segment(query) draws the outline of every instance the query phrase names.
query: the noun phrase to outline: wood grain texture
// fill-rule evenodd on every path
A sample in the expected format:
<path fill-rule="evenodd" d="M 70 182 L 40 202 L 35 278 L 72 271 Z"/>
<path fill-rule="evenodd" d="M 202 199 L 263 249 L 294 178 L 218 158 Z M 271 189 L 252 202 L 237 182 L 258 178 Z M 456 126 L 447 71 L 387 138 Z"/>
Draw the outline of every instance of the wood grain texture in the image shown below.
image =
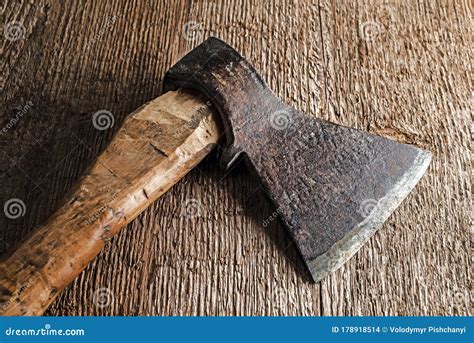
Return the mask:
<path fill-rule="evenodd" d="M 67 190 L 106 145 L 127 114 L 160 93 L 160 80 L 169 66 L 204 38 L 212 34 L 226 40 L 253 64 L 271 88 L 283 100 L 308 114 L 410 143 L 433 151 L 433 160 L 427 174 L 379 232 L 346 265 L 319 284 L 310 283 L 296 254 L 259 187 L 241 165 L 226 173 L 218 169 L 214 154 L 108 243 L 103 251 L 49 309 L 49 315 L 450 315 L 472 314 L 471 241 L 470 126 L 473 106 L 472 81 L 472 2 L 466 1 L 289 1 L 125 1 L 8 2 L 0 17 L 2 26 L 14 20 L 24 25 L 24 35 L 17 40 L 0 39 L 1 128 L 18 118 L 0 137 L 1 204 L 15 197 L 26 203 L 23 217 L 12 220 L 0 213 L 1 247 L 5 251 L 50 216 Z M 113 112 L 116 124 L 110 130 L 97 131 L 91 123 L 92 114 L 102 108 Z M 198 205 L 193 218 L 182 216 L 183 205 L 191 202 Z"/>

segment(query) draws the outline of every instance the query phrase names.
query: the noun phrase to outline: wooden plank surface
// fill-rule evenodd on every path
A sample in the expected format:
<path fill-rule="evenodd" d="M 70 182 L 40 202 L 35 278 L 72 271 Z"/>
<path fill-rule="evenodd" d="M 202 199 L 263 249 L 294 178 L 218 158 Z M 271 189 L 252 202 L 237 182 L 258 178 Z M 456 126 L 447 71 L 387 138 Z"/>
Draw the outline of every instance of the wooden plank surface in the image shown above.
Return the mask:
<path fill-rule="evenodd" d="M 472 315 L 471 253 L 472 232 L 470 166 L 470 130 L 474 100 L 472 90 L 472 5 L 471 1 L 291 1 L 123 1 L 7 1 L 0 7 L 3 35 L 0 40 L 0 205 L 19 198 L 20 216 L 0 212 L 0 249 L 4 253 L 50 216 L 72 184 L 108 143 L 128 113 L 160 93 L 160 81 L 168 67 L 207 36 L 215 35 L 230 43 L 252 63 L 277 95 L 305 113 L 352 127 L 360 128 L 431 150 L 434 158 L 426 176 L 377 234 L 342 268 L 319 284 L 310 283 L 299 258 L 260 189 L 242 165 L 227 173 L 219 170 L 215 153 L 118 235 L 46 312 L 51 315 Z M 108 110 L 114 114 L 114 126 L 100 132 L 92 124 L 92 115 L 99 110 Z"/>

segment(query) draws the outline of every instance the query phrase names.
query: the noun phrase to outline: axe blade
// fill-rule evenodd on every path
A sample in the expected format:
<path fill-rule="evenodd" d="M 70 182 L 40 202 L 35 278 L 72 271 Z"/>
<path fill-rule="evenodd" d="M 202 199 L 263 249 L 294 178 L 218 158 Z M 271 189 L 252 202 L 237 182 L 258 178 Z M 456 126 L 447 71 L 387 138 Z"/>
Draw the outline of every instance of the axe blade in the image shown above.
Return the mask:
<path fill-rule="evenodd" d="M 431 160 L 430 152 L 362 131 L 338 125 L 306 115 L 283 103 L 270 91 L 255 70 L 233 49 L 221 40 L 212 37 L 190 52 L 167 72 L 164 82 L 165 90 L 183 87 L 196 89 L 204 93 L 220 112 L 225 129 L 227 144 L 223 159 L 227 166 L 243 154 L 249 166 L 260 179 L 268 195 L 297 246 L 314 280 L 319 281 L 341 266 L 376 232 L 413 188 L 425 172 Z"/>

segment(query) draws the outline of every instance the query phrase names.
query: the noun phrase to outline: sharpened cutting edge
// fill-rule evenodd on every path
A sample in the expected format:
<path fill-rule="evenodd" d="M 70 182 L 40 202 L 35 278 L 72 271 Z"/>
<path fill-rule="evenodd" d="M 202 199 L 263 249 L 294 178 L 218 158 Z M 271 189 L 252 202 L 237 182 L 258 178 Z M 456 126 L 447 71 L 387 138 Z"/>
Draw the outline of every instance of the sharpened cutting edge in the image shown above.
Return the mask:
<path fill-rule="evenodd" d="M 346 234 L 346 236 L 335 243 L 329 250 L 315 258 L 306 262 L 314 281 L 318 282 L 339 268 L 356 253 L 383 224 L 411 191 L 427 170 L 431 160 L 431 152 L 420 149 L 416 157 L 412 166 L 384 197 L 379 200 L 378 203 L 363 221 Z"/>

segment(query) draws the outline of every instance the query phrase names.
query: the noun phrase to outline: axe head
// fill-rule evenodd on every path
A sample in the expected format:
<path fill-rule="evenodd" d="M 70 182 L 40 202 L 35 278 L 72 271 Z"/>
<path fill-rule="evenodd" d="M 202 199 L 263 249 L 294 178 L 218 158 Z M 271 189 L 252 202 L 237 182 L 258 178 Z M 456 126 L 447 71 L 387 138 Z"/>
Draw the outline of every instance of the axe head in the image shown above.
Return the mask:
<path fill-rule="evenodd" d="M 306 115 L 283 103 L 270 91 L 255 70 L 233 49 L 221 40 L 210 38 L 190 52 L 168 71 L 164 80 L 164 89 L 191 88 L 204 93 L 220 113 L 225 128 L 226 144 L 223 160 L 227 167 L 240 155 L 245 156 L 250 168 L 260 179 L 282 221 L 289 231 L 305 262 L 314 280 L 319 281 L 338 268 L 353 255 L 376 231 L 414 187 L 426 170 L 431 160 L 430 152 L 362 131 L 338 125 Z"/>

